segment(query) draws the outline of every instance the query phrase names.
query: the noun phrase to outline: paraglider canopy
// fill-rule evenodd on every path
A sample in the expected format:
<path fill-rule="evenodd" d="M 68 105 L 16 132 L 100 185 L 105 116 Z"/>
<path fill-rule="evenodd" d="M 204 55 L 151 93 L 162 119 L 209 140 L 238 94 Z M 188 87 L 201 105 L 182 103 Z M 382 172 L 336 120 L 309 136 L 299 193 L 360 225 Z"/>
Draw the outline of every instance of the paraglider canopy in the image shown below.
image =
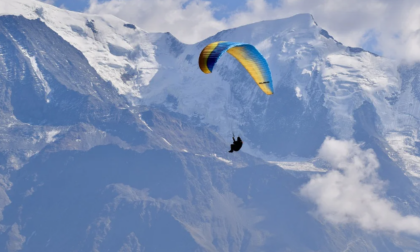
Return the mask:
<path fill-rule="evenodd" d="M 202 71 L 207 74 L 211 73 L 217 61 L 226 51 L 234 57 L 241 63 L 261 89 L 268 95 L 273 94 L 273 88 L 270 69 L 269 70 L 268 64 L 264 58 L 255 47 L 249 44 L 230 42 L 221 41 L 217 42 L 214 42 L 206 46 L 202 51 L 199 58 L 199 66 Z"/>

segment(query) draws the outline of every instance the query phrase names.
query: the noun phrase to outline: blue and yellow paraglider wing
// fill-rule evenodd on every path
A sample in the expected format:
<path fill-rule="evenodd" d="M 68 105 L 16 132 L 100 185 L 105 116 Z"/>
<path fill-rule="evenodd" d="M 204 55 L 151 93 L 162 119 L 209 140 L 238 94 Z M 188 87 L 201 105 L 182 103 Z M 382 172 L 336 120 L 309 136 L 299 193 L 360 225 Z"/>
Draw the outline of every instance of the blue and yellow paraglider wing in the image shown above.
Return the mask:
<path fill-rule="evenodd" d="M 243 46 L 233 47 L 228 50 L 228 54 L 229 53 L 233 56 L 241 63 L 261 89 L 267 94 L 269 95 L 273 94 L 273 91 L 271 75 L 267 62 L 254 46 L 250 45 L 241 45 Z"/>
<path fill-rule="evenodd" d="M 232 42 L 215 42 L 206 46 L 202 51 L 200 55 L 199 62 L 200 69 L 205 73 L 211 73 L 217 61 L 226 51 L 238 60 L 244 67 L 262 90 L 269 95 L 273 94 L 273 88 L 272 84 L 271 73 L 267 63 L 263 56 L 258 51 L 255 47 L 249 44 L 236 43 Z"/>

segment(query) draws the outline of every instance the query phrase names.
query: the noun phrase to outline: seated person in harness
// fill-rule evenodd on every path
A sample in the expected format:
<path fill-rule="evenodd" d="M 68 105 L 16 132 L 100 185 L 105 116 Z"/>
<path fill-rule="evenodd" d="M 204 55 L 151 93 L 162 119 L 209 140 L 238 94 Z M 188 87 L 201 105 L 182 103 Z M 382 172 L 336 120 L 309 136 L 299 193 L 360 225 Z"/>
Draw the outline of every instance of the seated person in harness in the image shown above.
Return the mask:
<path fill-rule="evenodd" d="M 235 142 L 235 138 L 233 135 L 233 144 L 231 144 L 231 150 L 228 152 L 232 153 L 234 151 L 239 151 L 241 148 L 243 144 L 243 142 L 239 136 L 238 136 L 236 141 Z"/>

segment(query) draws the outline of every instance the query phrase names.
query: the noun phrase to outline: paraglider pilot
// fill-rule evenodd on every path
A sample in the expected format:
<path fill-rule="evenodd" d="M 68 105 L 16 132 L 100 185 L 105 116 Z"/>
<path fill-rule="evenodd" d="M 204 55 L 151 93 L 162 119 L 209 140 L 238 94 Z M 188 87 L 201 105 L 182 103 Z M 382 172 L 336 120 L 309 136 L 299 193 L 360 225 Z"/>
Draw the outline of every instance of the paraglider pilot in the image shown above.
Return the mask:
<path fill-rule="evenodd" d="M 239 151 L 241 148 L 243 144 L 243 142 L 239 136 L 238 136 L 236 141 L 234 136 L 232 137 L 233 141 L 233 144 L 231 144 L 231 150 L 228 152 L 232 153 L 234 151 Z"/>

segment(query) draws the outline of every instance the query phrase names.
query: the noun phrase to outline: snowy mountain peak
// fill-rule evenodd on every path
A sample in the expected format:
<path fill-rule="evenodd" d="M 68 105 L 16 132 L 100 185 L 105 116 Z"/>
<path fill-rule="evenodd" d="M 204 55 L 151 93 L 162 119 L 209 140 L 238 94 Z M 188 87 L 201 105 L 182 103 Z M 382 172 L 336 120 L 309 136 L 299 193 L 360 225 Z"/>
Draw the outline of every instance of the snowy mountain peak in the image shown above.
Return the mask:
<path fill-rule="evenodd" d="M 169 43 L 170 51 L 174 56 L 178 56 L 185 46 L 169 34 L 154 33 L 148 34 L 134 25 L 125 22 L 111 15 L 102 16 L 78 13 L 65 10 L 34 0 L 19 0 L 11 2 L 2 0 L 0 6 L 3 11 L 0 15 L 22 15 L 30 20 L 39 18 L 62 37 L 83 53 L 91 64 L 97 71 L 103 79 L 111 82 L 121 94 L 125 95 L 135 103 L 138 103 L 137 99 L 143 96 L 140 90 L 149 84 L 160 68 L 172 68 L 173 59 L 165 59 L 169 61 L 158 63 L 156 58 L 157 40 L 162 43 L 161 36 L 168 36 L 165 40 Z M 221 32 L 214 36 L 211 40 L 223 39 L 229 33 L 229 39 L 256 44 L 263 43 L 259 46 L 262 50 L 265 45 L 264 40 L 275 34 L 280 34 L 286 30 L 291 31 L 295 29 L 308 29 L 316 24 L 310 14 L 302 14 L 285 19 L 260 22 Z M 199 47 L 210 39 L 198 44 Z"/>
<path fill-rule="evenodd" d="M 65 10 L 37 1 L 29 0 L 5 1 L 0 1 L 1 15 L 21 15 L 29 19 L 41 19 L 48 26 L 85 55 L 91 65 L 96 69 L 103 79 L 111 82 L 118 90 L 120 94 L 128 94 L 132 96 L 139 97 L 140 95 L 135 87 L 125 82 L 124 75 L 127 69 L 135 69 L 139 68 L 156 69 L 158 66 L 154 58 L 153 46 L 148 40 L 144 31 L 137 27 L 111 15 L 106 15 L 102 16 L 96 15 L 78 13 Z M 145 80 L 138 85 L 145 85 L 152 74 L 144 73 L 143 75 Z"/>
<path fill-rule="evenodd" d="M 401 94 L 401 83 L 395 62 L 382 58 L 358 48 L 345 47 L 317 25 L 311 14 L 300 14 L 284 19 L 265 21 L 226 30 L 194 45 L 183 44 L 169 33 L 148 33 L 135 26 L 110 15 L 101 16 L 77 13 L 64 10 L 36 1 L 28 0 L 0 1 L 1 15 L 22 15 L 29 19 L 39 19 L 82 53 L 99 75 L 134 105 L 164 106 L 171 111 L 199 119 L 201 123 L 213 126 L 227 140 L 233 131 L 243 136 L 247 143 L 244 147 L 244 151 L 262 156 L 270 162 L 291 154 L 306 157 L 313 156 L 324 138 L 318 139 L 304 151 L 295 139 L 289 144 L 297 149 L 275 149 L 275 142 L 260 136 L 270 128 L 281 128 L 293 136 L 301 135 L 302 142 L 308 129 L 305 125 L 308 120 L 327 135 L 333 135 L 342 139 L 352 139 L 355 135 L 354 128 L 357 122 L 353 115 L 366 101 L 375 107 L 379 120 L 378 132 L 385 137 L 399 155 L 410 155 L 412 145 L 401 147 L 403 137 L 394 135 L 400 128 L 406 127 L 396 114 L 394 105 L 402 104 L 388 102 Z M 263 95 L 240 64 L 233 58 L 227 55 L 221 58 L 211 75 L 203 75 L 199 69 L 197 63 L 201 49 L 209 43 L 220 40 L 241 42 L 253 44 L 266 58 L 271 69 L 276 96 L 270 97 Z M 44 81 L 45 99 L 50 100 L 49 86 Z M 303 114 L 300 118 L 287 118 L 290 111 Z M 407 109 L 404 104 L 397 109 Z M 413 132 L 413 142 L 418 136 Z M 292 102 L 293 106 L 288 105 L 285 101 Z M 406 168 L 411 171 L 419 168 Z M 319 118 L 314 119 L 314 112 Z M 296 120 L 294 125 L 290 120 Z"/>
<path fill-rule="evenodd" d="M 64 10 L 37 1 L 25 0 L 18 0 L 9 5 L 8 1 L 0 1 L 4 15 L 22 15 L 30 19 L 38 18 L 82 53 L 91 65 L 104 80 L 109 82 L 133 104 L 154 105 L 163 105 L 172 111 L 192 117 L 200 118 L 201 123 L 216 126 L 221 136 L 228 137 L 233 131 L 243 134 L 248 143 L 244 150 L 254 153 L 262 141 L 255 133 L 278 124 L 271 125 L 273 117 L 278 118 L 280 113 L 288 113 L 282 106 L 284 100 L 292 99 L 302 113 L 309 113 L 314 110 L 325 111 L 325 120 L 331 124 L 330 133 L 342 139 L 352 138 L 354 132 L 353 128 L 355 121 L 351 114 L 366 101 L 374 104 L 382 121 L 391 121 L 392 108 L 385 98 L 390 97 L 397 93 L 400 86 L 394 63 L 361 50 L 347 47 L 336 41 L 324 30 L 318 26 L 310 14 L 299 14 L 289 18 L 259 22 L 223 31 L 195 45 L 187 45 L 180 42 L 169 33 L 148 33 L 113 16 L 101 16 L 77 13 Z M 227 55 L 221 58 L 212 74 L 204 75 L 199 69 L 197 63 L 201 49 L 207 44 L 219 40 L 241 42 L 253 44 L 266 58 L 271 69 L 276 96 L 270 97 L 264 96 L 245 71 L 235 59 Z M 382 127 L 382 131 L 387 132 L 395 130 L 395 123 Z M 306 155 L 312 155 L 319 146 L 315 145 Z M 282 156 L 290 154 L 281 151 L 276 154 Z"/>

